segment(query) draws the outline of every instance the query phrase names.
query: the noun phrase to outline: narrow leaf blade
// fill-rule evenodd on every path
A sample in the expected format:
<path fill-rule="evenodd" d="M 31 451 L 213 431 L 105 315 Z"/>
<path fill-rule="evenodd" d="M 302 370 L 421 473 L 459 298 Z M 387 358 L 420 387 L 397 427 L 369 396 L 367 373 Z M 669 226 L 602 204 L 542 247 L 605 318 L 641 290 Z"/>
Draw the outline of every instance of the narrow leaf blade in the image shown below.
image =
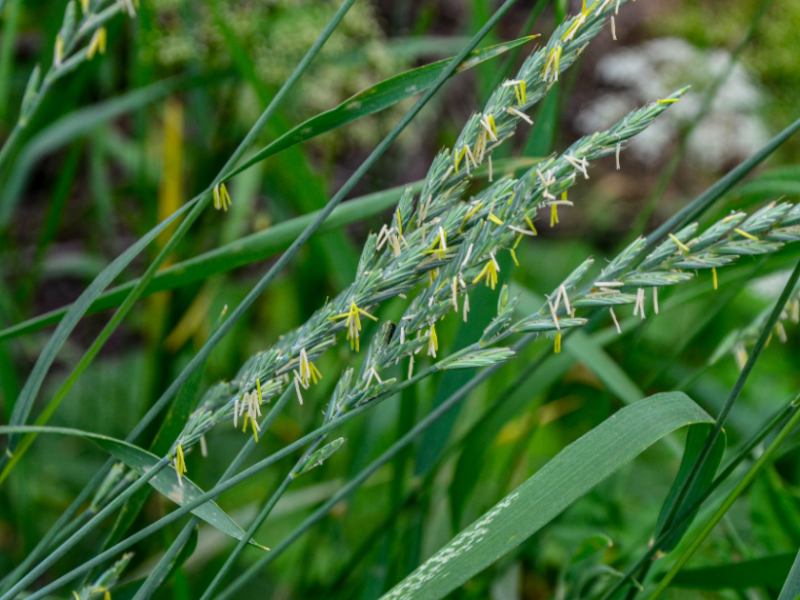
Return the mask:
<path fill-rule="evenodd" d="M 448 67 L 453 59 L 450 58 L 417 68 L 393 77 L 360 92 L 333 109 L 320 114 L 300 124 L 262 149 L 233 172 L 231 176 L 244 170 L 254 164 L 287 148 L 387 108 L 403 100 L 428 89 Z M 471 52 L 455 72 L 464 71 L 513 49 L 531 40 L 537 36 L 528 36 L 509 42 L 488 47 Z"/>
<path fill-rule="evenodd" d="M 653 396 L 625 408 L 567 447 L 538 472 L 496 505 L 383 597 L 387 600 L 436 599 L 441 598 L 493 563 L 541 528 L 598 484 L 664 436 L 686 425 L 712 422 L 711 418 L 687 396 L 678 391 Z"/>

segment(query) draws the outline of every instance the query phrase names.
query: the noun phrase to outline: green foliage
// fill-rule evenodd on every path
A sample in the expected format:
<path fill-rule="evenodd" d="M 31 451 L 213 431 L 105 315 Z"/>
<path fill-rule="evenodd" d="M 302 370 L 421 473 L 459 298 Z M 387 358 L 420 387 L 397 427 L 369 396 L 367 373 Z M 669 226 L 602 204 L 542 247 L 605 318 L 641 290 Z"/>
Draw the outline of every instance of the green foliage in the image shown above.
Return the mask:
<path fill-rule="evenodd" d="M 792 158 L 796 153 L 797 9 L 791 2 L 738 0 L 721 7 L 685 0 L 669 6 L 640 2 L 438 3 L 296 0 L 0 2 L 0 368 L 0 600 L 49 597 L 222 600 L 248 596 L 377 600 L 383 597 L 597 600 L 672 598 L 796 597 L 800 474 L 797 449 L 800 294 L 800 173 Z M 684 160 L 724 106 L 745 114 L 753 104 L 723 85 L 736 67 L 763 99 L 753 120 L 779 133 L 738 165 Z M 708 51 L 709 72 L 694 63 L 636 82 L 637 103 L 621 106 L 612 75 L 631 67 L 644 40 L 675 34 Z"/>

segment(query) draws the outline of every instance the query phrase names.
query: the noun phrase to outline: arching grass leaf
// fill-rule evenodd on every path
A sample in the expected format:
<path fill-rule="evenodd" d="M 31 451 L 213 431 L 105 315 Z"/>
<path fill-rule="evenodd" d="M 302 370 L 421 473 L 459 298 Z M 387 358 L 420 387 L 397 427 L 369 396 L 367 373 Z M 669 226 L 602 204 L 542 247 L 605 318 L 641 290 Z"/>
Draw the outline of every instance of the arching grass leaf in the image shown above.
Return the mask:
<path fill-rule="evenodd" d="M 156 465 L 160 459 L 155 455 L 139 447 L 117 439 L 102 435 L 71 428 L 24 426 L 2 426 L 0 430 L 0 434 L 39 432 L 83 437 L 90 440 L 120 461 L 141 475 Z M 205 492 L 184 475 L 181 485 L 174 469 L 168 467 L 161 470 L 150 482 L 153 487 L 176 504 L 183 505 L 196 499 Z M 212 500 L 192 510 L 192 513 L 228 535 L 240 540 L 245 536 L 245 531 L 240 527 Z M 248 543 L 260 548 L 264 548 L 253 540 Z"/>
<path fill-rule="evenodd" d="M 679 471 L 661 510 L 657 525 L 657 530 L 661 531 L 668 516 L 672 513 L 674 504 L 706 441 L 711 430 L 710 426 L 706 424 L 697 424 L 689 427 L 684 454 Z M 713 481 L 724 454 L 726 446 L 726 436 L 724 429 L 715 442 L 707 459 L 704 463 L 684 501 L 684 506 L 691 506 L 704 494 Z M 674 549 L 690 526 L 697 514 L 699 508 L 687 519 L 661 548 L 665 553 Z M 677 513 L 677 517 L 683 516 L 683 509 Z"/>
<path fill-rule="evenodd" d="M 713 420 L 686 395 L 678 392 L 655 395 L 624 408 L 582 437 L 568 446 L 539 471 L 465 530 L 383 597 L 387 600 L 437 599 L 441 598 L 499 559 L 544 526 L 594 487 L 668 433 L 694 423 L 709 423 Z"/>
<path fill-rule="evenodd" d="M 360 92 L 336 107 L 318 115 L 300 124 L 262 149 L 232 172 L 231 177 L 252 165 L 287 148 L 372 114 L 376 113 L 429 88 L 449 66 L 452 58 L 436 62 L 398 75 Z M 455 71 L 460 72 L 474 67 L 479 64 L 496 57 L 533 39 L 538 36 L 528 36 L 513 41 L 472 51 Z"/>

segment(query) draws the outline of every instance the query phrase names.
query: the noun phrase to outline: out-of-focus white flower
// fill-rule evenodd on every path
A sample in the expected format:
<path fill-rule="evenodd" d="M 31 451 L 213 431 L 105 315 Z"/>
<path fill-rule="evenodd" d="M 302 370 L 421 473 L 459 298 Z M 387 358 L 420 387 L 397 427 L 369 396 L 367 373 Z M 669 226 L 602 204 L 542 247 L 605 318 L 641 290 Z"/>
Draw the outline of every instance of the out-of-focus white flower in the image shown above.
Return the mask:
<path fill-rule="evenodd" d="M 662 158 L 677 137 L 680 127 L 691 121 L 701 108 L 704 96 L 718 76 L 730 67 L 730 54 L 723 50 L 702 50 L 679 38 L 660 38 L 609 53 L 599 61 L 596 67 L 596 77 L 601 84 L 615 90 L 600 95 L 581 109 L 574 122 L 579 132 L 586 133 L 607 127 L 636 106 L 663 95 L 678 86 L 690 84 L 693 88 L 680 104 L 630 142 L 630 154 L 644 164 L 654 164 Z M 692 163 L 703 168 L 715 170 L 746 157 L 763 145 L 770 136 L 758 113 L 763 103 L 763 91 L 740 64 L 736 64 L 718 92 L 711 111 L 694 131 L 689 142 L 688 154 Z"/>

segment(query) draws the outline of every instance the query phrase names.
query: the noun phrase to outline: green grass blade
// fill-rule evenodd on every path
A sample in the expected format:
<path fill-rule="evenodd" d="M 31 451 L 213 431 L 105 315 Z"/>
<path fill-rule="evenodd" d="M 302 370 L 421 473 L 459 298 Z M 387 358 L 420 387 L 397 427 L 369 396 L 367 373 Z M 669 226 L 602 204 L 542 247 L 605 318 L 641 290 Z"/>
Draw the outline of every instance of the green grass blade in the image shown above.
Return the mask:
<path fill-rule="evenodd" d="M 291 243 L 318 215 L 320 211 L 316 211 L 281 223 L 263 231 L 255 233 L 195 257 L 158 271 L 152 281 L 145 289 L 141 296 L 175 288 L 266 259 L 289 247 Z M 376 215 L 394 205 L 407 187 L 420 190 L 423 181 L 417 181 L 405 186 L 400 186 L 347 201 L 338 207 L 318 229 L 318 233 L 328 232 Z M 0 342 L 33 332 L 59 322 L 71 306 L 67 306 L 33 318 L 0 331 Z M 140 280 L 136 279 L 113 288 L 97 297 L 87 310 L 88 314 L 118 306 Z M 513 172 L 530 168 L 538 159 L 519 158 L 496 161 L 494 168 L 496 173 Z M 485 177 L 489 170 L 484 166 L 474 172 L 475 177 Z"/>
<path fill-rule="evenodd" d="M 738 589 L 743 591 L 750 588 L 761 588 L 774 585 L 788 576 L 795 557 L 794 553 L 783 553 L 755 559 L 747 560 L 729 564 L 685 570 L 679 572 L 673 580 L 671 586 L 694 589 L 709 590 Z M 796 600 L 794 595 L 779 598 L 779 600 Z"/>
<path fill-rule="evenodd" d="M 649 600 L 655 600 L 661 595 L 684 565 L 745 490 L 752 482 L 763 466 L 769 462 L 773 455 L 800 422 L 800 411 L 797 411 L 784 426 L 777 436 L 725 500 L 673 566 L 650 597 Z M 794 402 L 800 401 L 800 396 Z"/>
<path fill-rule="evenodd" d="M 23 391 L 30 387 L 25 398 L 26 407 L 20 409 L 20 422 L 24 422 L 46 373 L 57 352 L 74 326 L 94 299 L 149 240 L 162 230 L 183 211 L 195 204 L 202 208 L 202 201 L 219 182 L 226 171 L 234 167 L 264 128 L 292 87 L 300 77 L 339 24 L 355 0 L 345 0 L 287 80 L 253 126 L 207 189 L 168 218 L 105 269 L 81 296 L 82 304 L 73 305 L 68 314 L 74 313 L 71 320 L 65 318 L 59 325 L 36 364 L 34 370 Z M 128 440 L 135 440 L 156 417 L 199 365 L 203 364 L 216 342 L 211 344 L 207 342 L 205 355 L 197 357 L 149 410 L 128 436 Z M 147 282 L 143 277 L 144 286 L 138 286 L 125 298 L 129 309 Z M 136 489 L 114 500 L 101 514 L 123 501 L 141 487 L 138 482 L 131 487 Z M 39 571 L 63 552 L 63 544 L 33 571 Z M 157 261 L 152 264 L 145 276 L 152 276 L 168 254 L 162 251 Z M 235 323 L 249 304 L 243 302 L 237 309 L 231 319 Z M 111 465 L 106 464 L 90 483 L 94 484 L 100 481 Z M 14 585 L 13 590 L 17 590 L 33 577 L 30 573 Z M 177 233 L 170 238 L 165 248 L 175 244 L 180 238 Z M 0 464 L 5 464 L 12 455 L 7 451 L 0 460 Z M 75 535 L 83 534 L 97 519 L 95 518 Z M 112 277 L 112 266 L 123 263 Z M 66 511 L 75 513 L 76 507 L 74 502 Z M 21 404 L 18 398 L 14 415 Z M 85 488 L 79 496 L 89 495 Z M 106 281 L 102 280 L 107 271 L 109 275 Z M 91 357 L 88 352 L 84 357 L 91 361 Z M 125 313 L 121 308 L 115 316 Z M 250 304 L 256 297 L 252 293 Z M 101 346 L 104 340 L 97 339 Z M 193 215 L 200 214 L 193 210 Z M 73 540 L 74 535 L 65 545 Z M 223 336 L 219 335 L 217 341 Z"/>
<path fill-rule="evenodd" d="M 12 67 L 17 37 L 21 0 L 13 0 L 8 9 L 8 13 L 4 15 L 3 21 L 2 38 L 2 44 L 0 47 L 0 121 L 4 121 L 7 115 L 11 78 Z M 0 15 L 3 14 L 7 0 L 2 0 L 0 3 Z"/>
<path fill-rule="evenodd" d="M 800 597 L 800 553 L 798 553 L 797 557 L 793 563 L 779 597 L 778 600 L 796 600 L 799 595 Z M 771 581 L 778 581 L 781 579 L 777 578 Z"/>
<path fill-rule="evenodd" d="M 106 451 L 141 475 L 153 468 L 160 460 L 157 456 L 134 445 L 100 436 L 93 436 L 92 441 Z M 205 492 L 185 476 L 179 481 L 175 469 L 167 468 L 162 470 L 150 480 L 150 485 L 178 505 L 183 506 L 201 496 Z M 244 538 L 245 534 L 244 530 L 214 502 L 207 502 L 192 510 L 194 514 L 221 531 L 234 538 L 240 540 Z M 252 539 L 248 542 L 260 548 Z"/>
<path fill-rule="evenodd" d="M 398 598 L 431 600 L 442 598 L 517 546 L 604 480 L 668 433 L 690 424 L 713 420 L 689 398 L 682 393 L 673 392 L 653 396 L 624 408 L 582 437 L 568 446 L 544 467 L 477 521 L 461 533 L 430 559 L 383 597 L 387 600 Z"/>
<path fill-rule="evenodd" d="M 192 207 L 193 203 L 187 203 L 140 239 L 117 258 L 88 286 L 75 303 L 73 303 L 46 344 L 16 401 L 10 422 L 12 424 L 21 424 L 27 419 L 36 396 L 53 361 L 69 335 L 95 299 L 138 254 L 162 231 L 182 214 Z M 4 465 L 12 455 L 16 439 L 12 437 L 9 441 L 9 446 L 0 464 Z"/>
<path fill-rule="evenodd" d="M 199 527 L 195 525 L 181 531 L 178 537 L 161 559 L 156 567 L 146 579 L 142 581 L 132 582 L 130 588 L 126 590 L 127 586 L 114 591 L 113 600 L 126 600 L 130 597 L 134 600 L 145 600 L 151 597 L 183 564 L 195 551 L 197 544 Z"/>
<path fill-rule="evenodd" d="M 360 92 L 334 108 L 301 123 L 259 151 L 229 175 L 231 177 L 259 162 L 285 149 L 362 118 L 386 109 L 403 100 L 426 90 L 433 85 L 452 62 L 451 58 L 420 67 L 393 77 Z M 508 42 L 473 51 L 460 63 L 455 72 L 465 71 L 522 45 L 537 37 L 529 36 Z"/>
<path fill-rule="evenodd" d="M 659 532 L 665 530 L 667 516 L 671 513 L 678 494 L 701 451 L 711 429 L 709 425 L 700 424 L 689 427 L 684 454 L 677 476 L 663 505 L 656 528 Z M 685 505 L 691 506 L 703 495 L 713 482 L 718 468 L 722 460 L 727 444 L 727 439 L 723 429 L 722 434 L 717 438 L 708 457 L 698 474 L 685 501 Z M 696 516 L 696 510 L 684 520 L 682 524 L 660 549 L 664 552 L 669 552 L 676 547 Z M 683 515 L 678 511 L 678 518 Z"/>

